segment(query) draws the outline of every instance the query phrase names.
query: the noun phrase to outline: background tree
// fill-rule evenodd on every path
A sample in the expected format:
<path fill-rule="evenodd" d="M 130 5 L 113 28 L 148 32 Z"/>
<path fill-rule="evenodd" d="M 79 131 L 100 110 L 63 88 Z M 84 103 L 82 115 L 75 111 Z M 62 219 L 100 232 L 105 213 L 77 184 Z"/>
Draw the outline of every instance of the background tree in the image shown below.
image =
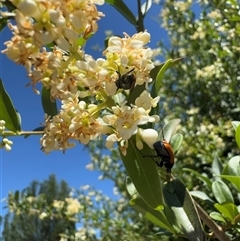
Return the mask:
<path fill-rule="evenodd" d="M 23 241 L 27 240 L 46 241 L 56 241 L 60 239 L 59 234 L 65 232 L 70 234 L 75 232 L 75 222 L 71 220 L 60 218 L 57 215 L 50 218 L 44 216 L 44 214 L 39 210 L 43 209 L 47 212 L 52 207 L 54 200 L 64 201 L 68 197 L 71 190 L 65 181 L 58 183 L 55 176 L 51 175 L 48 180 L 42 182 L 34 181 L 20 193 L 18 191 L 13 194 L 9 194 L 9 198 L 8 202 L 9 206 L 9 210 L 4 219 L 3 240 L 8 241 L 16 240 Z M 14 207 L 18 206 L 18 212 Z"/>

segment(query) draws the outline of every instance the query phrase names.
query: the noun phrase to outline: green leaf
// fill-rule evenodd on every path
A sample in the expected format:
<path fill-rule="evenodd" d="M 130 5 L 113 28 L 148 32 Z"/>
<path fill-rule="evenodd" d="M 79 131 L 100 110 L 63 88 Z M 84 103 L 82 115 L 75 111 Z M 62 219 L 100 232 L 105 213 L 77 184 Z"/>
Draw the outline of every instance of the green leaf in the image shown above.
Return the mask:
<path fill-rule="evenodd" d="M 0 120 L 4 120 L 6 123 L 6 125 L 5 125 L 8 130 L 15 132 L 21 131 L 21 125 L 20 116 L 18 112 L 16 110 L 14 106 L 10 97 L 6 91 L 3 84 L 2 80 L 0 78 Z"/>
<path fill-rule="evenodd" d="M 180 119 L 173 119 L 169 121 L 163 126 L 163 130 L 164 138 L 167 142 L 170 142 L 171 138 L 175 132 L 177 127 L 181 121 Z M 163 139 L 162 132 L 163 131 L 160 131 L 159 136 L 159 140 L 162 140 Z"/>
<path fill-rule="evenodd" d="M 50 89 L 47 89 L 45 86 L 44 88 L 43 86 L 41 95 L 42 99 L 42 104 L 44 111 L 47 115 L 51 116 L 51 117 L 56 115 L 57 114 L 58 114 L 56 102 L 56 100 L 52 100 L 51 97 L 50 93 Z"/>
<path fill-rule="evenodd" d="M 0 31 L 2 31 L 7 24 L 8 20 L 7 18 L 0 18 Z"/>
<path fill-rule="evenodd" d="M 183 168 L 184 171 L 186 171 L 190 172 L 200 180 L 203 181 L 211 190 L 212 184 L 212 183 L 209 178 L 205 176 L 194 170 L 187 168 Z"/>
<path fill-rule="evenodd" d="M 240 16 L 235 16 L 231 18 L 230 17 L 230 21 L 236 22 L 234 21 L 239 22 L 240 20 Z"/>
<path fill-rule="evenodd" d="M 212 173 L 217 176 L 218 174 L 219 176 L 222 172 L 223 168 L 222 164 L 219 159 L 217 155 L 216 156 L 215 154 L 214 159 L 212 163 Z"/>
<path fill-rule="evenodd" d="M 240 156 L 236 156 L 232 157 L 229 161 L 227 166 L 228 174 L 234 176 L 240 176 Z"/>
<path fill-rule="evenodd" d="M 152 5 L 152 0 L 145 0 L 147 1 L 143 3 L 141 7 L 141 11 L 143 15 L 144 16 L 145 16 L 147 12 L 148 12 Z"/>
<path fill-rule="evenodd" d="M 83 47 L 86 43 L 86 39 L 82 36 L 80 36 L 77 40 L 77 42 L 78 46 Z M 92 35 L 91 34 L 91 36 L 92 36 Z"/>
<path fill-rule="evenodd" d="M 141 85 L 136 85 L 130 93 L 130 95 L 128 99 L 127 105 L 134 104 L 135 104 L 135 102 L 136 98 L 140 96 L 142 92 L 146 89 L 145 84 Z"/>
<path fill-rule="evenodd" d="M 206 201 L 206 200 L 212 202 L 210 203 L 214 203 L 214 202 L 205 192 L 199 191 L 190 191 L 190 193 L 191 195 L 200 199 Z"/>
<path fill-rule="evenodd" d="M 233 224 L 235 224 L 235 217 L 239 214 L 238 211 L 237 207 L 233 203 L 229 203 L 221 204 L 216 203 L 214 206 L 223 216 L 224 217 L 228 219 Z"/>
<path fill-rule="evenodd" d="M 159 71 L 156 78 L 154 85 L 154 87 L 155 95 L 158 96 L 159 94 L 160 89 L 162 84 L 162 80 L 165 72 L 169 67 L 170 69 L 170 65 L 172 61 L 172 59 L 168 59 L 170 60 L 167 60 L 163 66 Z"/>
<path fill-rule="evenodd" d="M 217 212 L 211 212 L 210 215 L 211 218 L 218 221 L 225 223 L 227 223 L 223 216 L 219 213 Z"/>
<path fill-rule="evenodd" d="M 171 232 L 171 233 L 176 234 L 176 232 L 172 224 L 172 220 L 174 219 L 174 216 L 166 216 L 164 213 L 164 211 L 159 211 L 155 210 L 150 207 L 139 197 L 131 199 L 130 204 L 135 210 L 141 213 L 147 219 L 159 227 L 160 227 Z M 170 219 L 170 223 L 169 221 Z"/>
<path fill-rule="evenodd" d="M 187 237 L 190 241 L 202 241 L 206 240 L 202 225 L 195 206 L 191 197 L 189 193 L 181 181 L 177 179 L 174 179 L 169 182 L 163 184 L 163 189 L 164 199 L 167 205 L 171 208 L 175 215 L 177 221 L 182 231 Z M 174 191 L 173 186 L 176 186 Z"/>
<path fill-rule="evenodd" d="M 235 188 L 236 188 L 239 193 L 240 191 L 240 176 L 236 176 L 224 175 L 220 175 L 220 177 L 225 179 L 231 182 Z"/>
<path fill-rule="evenodd" d="M 154 83 L 151 95 L 153 96 L 151 97 L 155 97 L 159 95 L 160 89 L 162 84 L 162 80 L 167 69 L 168 69 L 176 64 L 181 61 L 182 61 L 183 58 L 179 58 L 177 59 L 173 59 L 175 60 L 170 59 L 165 62 L 161 65 L 154 68 L 154 70 L 152 70 L 150 74 L 154 81 Z M 156 77 L 155 78 L 154 74 L 158 68 L 159 70 Z"/>
<path fill-rule="evenodd" d="M 237 128 L 240 124 L 240 122 L 238 121 L 232 121 L 231 123 L 234 128 L 235 132 Z"/>
<path fill-rule="evenodd" d="M 183 139 L 183 135 L 178 133 L 174 135 L 173 136 L 171 139 L 171 145 L 173 149 L 174 153 L 176 153 L 179 149 L 182 143 Z"/>
<path fill-rule="evenodd" d="M 163 198 L 162 194 L 161 181 L 159 175 L 157 171 L 157 167 L 153 160 L 149 158 L 143 157 L 140 152 L 135 145 L 135 136 L 130 139 L 128 144 L 127 153 L 125 156 L 120 152 L 122 160 L 128 174 L 136 189 L 139 194 L 148 205 L 153 208 L 159 210 L 163 210 Z M 145 144 L 142 153 L 147 154 L 151 151 L 150 155 L 153 154 L 153 150 L 152 150 L 147 146 Z"/>
<path fill-rule="evenodd" d="M 221 204 L 224 203 L 228 202 L 229 203 L 234 203 L 234 200 L 231 192 L 228 186 L 222 181 L 217 180 L 212 183 L 212 191 L 216 200 Z"/>
<path fill-rule="evenodd" d="M 240 125 L 238 125 L 238 126 L 235 133 L 235 138 L 238 146 L 240 149 Z"/>
<path fill-rule="evenodd" d="M 127 20 L 133 25 L 136 26 L 137 24 L 136 18 L 135 17 L 133 13 L 132 12 L 122 0 L 106 0 L 105 2 L 109 4 L 110 5 L 111 5 Z"/>

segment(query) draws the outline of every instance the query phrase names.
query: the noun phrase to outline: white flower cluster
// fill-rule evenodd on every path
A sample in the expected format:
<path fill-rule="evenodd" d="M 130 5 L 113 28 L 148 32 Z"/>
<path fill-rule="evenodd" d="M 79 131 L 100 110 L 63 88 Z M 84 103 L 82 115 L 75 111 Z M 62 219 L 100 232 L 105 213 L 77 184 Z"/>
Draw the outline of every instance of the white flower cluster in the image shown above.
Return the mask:
<path fill-rule="evenodd" d="M 159 117 L 150 115 L 151 109 L 157 106 L 159 98 L 153 99 L 148 91 L 148 85 L 151 81 L 150 72 L 154 67 L 152 60 L 153 51 L 145 46 L 150 40 L 150 34 L 146 32 L 140 32 L 130 37 L 125 32 L 123 38 L 114 36 L 109 39 L 107 49 L 103 52 L 104 58 L 95 59 L 91 56 L 84 53 L 79 44 L 79 38 L 87 39 L 89 35 L 97 30 L 97 21 L 104 15 L 97 11 L 95 4 L 103 4 L 104 0 L 40 0 L 10 0 L 16 7 L 15 14 L 16 26 L 8 24 L 14 35 L 11 40 L 4 43 L 7 47 L 3 52 L 11 59 L 17 63 L 24 65 L 31 80 L 31 84 L 36 92 L 35 85 L 39 82 L 50 90 L 52 99 L 59 99 L 62 103 L 60 113 L 50 118 L 46 118 L 45 133 L 41 139 L 42 150 L 47 153 L 53 150 L 65 150 L 74 146 L 76 141 L 86 144 L 104 134 L 108 134 L 106 145 L 110 149 L 116 141 L 125 155 L 128 141 L 133 135 L 137 135 L 137 146 L 142 147 L 142 140 L 151 147 L 157 139 L 157 133 L 153 130 L 141 130 L 139 126 L 149 123 L 159 122 Z M 143 85 L 145 89 L 132 104 L 128 104 L 128 98 L 134 86 Z M 52 51 L 48 51 L 47 46 L 52 43 L 56 44 Z"/>

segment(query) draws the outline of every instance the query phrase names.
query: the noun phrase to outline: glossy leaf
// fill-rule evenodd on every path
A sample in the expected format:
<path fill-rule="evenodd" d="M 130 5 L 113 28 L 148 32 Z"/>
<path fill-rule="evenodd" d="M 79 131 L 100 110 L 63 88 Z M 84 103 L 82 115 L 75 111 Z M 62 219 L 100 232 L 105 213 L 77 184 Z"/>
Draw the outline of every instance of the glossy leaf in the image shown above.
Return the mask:
<path fill-rule="evenodd" d="M 148 12 L 152 5 L 152 0 L 145 0 L 147 1 L 143 3 L 141 7 L 141 11 L 143 15 L 144 16 L 145 16 L 147 12 Z"/>
<path fill-rule="evenodd" d="M 166 62 L 162 64 L 164 65 L 160 65 L 159 70 L 157 74 L 156 78 L 153 78 L 154 81 L 155 79 L 154 84 L 152 93 L 152 97 L 155 97 L 159 95 L 160 90 L 162 83 L 162 79 L 163 81 L 164 74 L 166 71 L 168 69 L 176 64 L 181 61 L 182 61 L 183 58 L 179 58 L 177 59 L 173 59 L 175 60 L 170 59 L 166 61 Z"/>
<path fill-rule="evenodd" d="M 210 179 L 207 177 L 203 175 L 202 175 L 198 172 L 194 170 L 187 168 L 183 168 L 184 171 L 186 171 L 190 172 L 194 175 L 200 180 L 202 181 L 210 188 L 212 187 L 212 183 Z"/>
<path fill-rule="evenodd" d="M 176 153 L 179 149 L 182 143 L 183 139 L 183 135 L 178 133 L 174 135 L 173 136 L 171 139 L 171 145 L 173 149 L 174 153 Z"/>
<path fill-rule="evenodd" d="M 134 209 L 139 212 L 147 219 L 159 227 L 163 228 L 163 229 L 167 230 L 172 233 L 176 233 L 175 229 L 173 227 L 172 222 L 169 222 L 169 220 L 173 220 L 174 218 L 174 216 L 171 217 L 164 214 L 164 211 L 159 211 L 155 210 L 150 207 L 139 197 L 138 197 L 136 198 L 135 198 L 130 201 L 130 205 L 133 206 Z"/>
<path fill-rule="evenodd" d="M 190 240 L 202 241 L 206 240 L 201 223 L 201 222 L 192 199 L 189 193 L 181 181 L 177 179 L 173 179 L 170 182 L 164 183 L 163 190 L 164 198 L 167 205 L 171 208 L 175 215 L 176 219 L 178 222 L 178 226 L 180 226 L 182 231 L 187 237 Z M 175 187 L 175 189 L 172 188 Z"/>
<path fill-rule="evenodd" d="M 230 175 L 236 176 L 240 176 L 240 156 L 235 156 L 233 157 L 229 160 L 227 167 L 228 173 Z"/>
<path fill-rule="evenodd" d="M 169 67 L 170 69 L 170 65 L 172 61 L 172 59 L 168 59 L 170 60 L 167 60 L 163 66 L 159 71 L 156 78 L 154 85 L 155 95 L 158 96 L 162 83 L 162 80 L 165 72 Z"/>
<path fill-rule="evenodd" d="M 232 121 L 231 123 L 234 128 L 235 132 L 237 128 L 240 124 L 240 121 Z"/>
<path fill-rule="evenodd" d="M 240 126 L 239 124 L 236 130 L 235 137 L 238 147 L 240 148 Z"/>
<path fill-rule="evenodd" d="M 236 176 L 224 175 L 220 175 L 220 177 L 225 179 L 231 182 L 238 192 L 240 192 L 240 176 Z"/>
<path fill-rule="evenodd" d="M 132 12 L 122 0 L 107 0 L 104 2 L 108 3 L 108 4 L 113 6 L 121 15 L 133 25 L 136 26 L 137 24 L 136 18 L 135 17 L 133 13 Z"/>
<path fill-rule="evenodd" d="M 219 180 L 212 182 L 212 191 L 216 200 L 221 204 L 224 203 L 228 202 L 230 203 L 234 203 L 234 200 L 231 192 L 229 188 L 223 181 L 217 181 Z"/>
<path fill-rule="evenodd" d="M 21 119 L 19 114 L 16 110 L 14 106 L 10 97 L 6 91 L 3 84 L 2 80 L 0 78 L 0 120 L 4 120 L 6 123 L 6 125 L 5 125 L 8 130 L 15 132 L 17 132 L 21 130 L 21 123 L 20 119 Z"/>
<path fill-rule="evenodd" d="M 215 175 L 216 179 L 220 178 L 216 176 L 219 175 L 222 173 L 223 168 L 222 164 L 219 159 L 218 156 L 215 155 L 212 163 L 212 173 Z"/>
<path fill-rule="evenodd" d="M 155 66 L 152 70 L 151 69 L 150 75 L 154 82 L 155 80 L 156 79 L 159 72 L 163 67 L 166 63 L 167 62 L 164 62 L 160 64 Z M 172 62 L 170 63 L 170 67 L 172 67 L 176 64 L 183 60 L 183 58 L 179 58 L 172 60 Z"/>
<path fill-rule="evenodd" d="M 132 137 L 129 141 L 129 145 L 127 149 L 127 153 L 125 157 L 120 151 L 122 160 L 128 174 L 136 189 L 138 193 L 149 206 L 155 209 L 159 210 L 163 210 L 163 199 L 161 185 L 161 181 L 157 171 L 157 167 L 154 161 L 150 158 L 142 157 L 140 151 L 136 148 L 135 143 L 135 137 Z M 148 146 L 144 145 L 144 149 L 141 151 L 146 155 L 153 154 L 153 150 L 151 150 Z"/>
<path fill-rule="evenodd" d="M 222 215 L 220 213 L 216 212 L 211 212 L 210 215 L 211 218 L 218 221 L 225 223 L 226 223 L 226 221 Z"/>
<path fill-rule="evenodd" d="M 163 128 L 164 139 L 168 142 L 170 142 L 171 138 L 176 131 L 177 126 L 179 125 L 181 120 L 179 119 L 174 119 L 172 120 L 171 120 L 164 125 Z M 163 138 L 162 133 L 162 129 L 159 134 L 159 140 L 162 140 Z"/>
<path fill-rule="evenodd" d="M 58 113 L 57 109 L 56 100 L 52 100 L 51 97 L 50 93 L 50 89 L 47 89 L 45 86 L 44 88 L 43 86 L 41 95 L 42 101 L 42 105 L 44 110 L 44 114 L 45 113 L 50 116 L 54 116 Z"/>
<path fill-rule="evenodd" d="M 239 214 L 238 211 L 237 206 L 232 203 L 218 204 L 218 203 L 213 206 L 226 218 L 230 221 L 231 221 L 232 224 L 235 224 L 235 217 Z"/>
<path fill-rule="evenodd" d="M 215 202 L 204 192 L 200 191 L 190 191 L 190 194 L 193 196 L 205 201 L 209 201 L 213 203 Z"/>

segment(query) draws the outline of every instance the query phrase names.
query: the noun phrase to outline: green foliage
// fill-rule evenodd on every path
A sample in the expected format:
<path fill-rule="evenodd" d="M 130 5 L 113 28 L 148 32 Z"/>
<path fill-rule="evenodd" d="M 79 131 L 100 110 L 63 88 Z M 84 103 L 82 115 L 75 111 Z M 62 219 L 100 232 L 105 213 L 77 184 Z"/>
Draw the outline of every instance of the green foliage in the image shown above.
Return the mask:
<path fill-rule="evenodd" d="M 240 157 L 236 156 L 229 160 L 228 164 L 223 168 L 221 163 L 216 158 L 212 165 L 212 173 L 215 173 L 216 176 L 212 177 L 213 181 L 208 177 L 204 177 L 200 174 L 196 175 L 196 171 L 189 169 L 188 170 L 203 182 L 204 182 L 210 191 L 206 192 L 200 191 L 192 191 L 191 195 L 205 201 L 207 200 L 209 205 L 207 205 L 210 209 L 213 205 L 215 209 L 210 213 L 210 217 L 224 225 L 224 229 L 229 232 L 229 235 L 235 238 L 240 237 L 240 233 L 236 232 L 239 228 L 240 223 L 239 221 L 240 211 L 238 207 L 238 193 L 240 189 L 240 178 L 239 180 L 240 161 L 239 163 Z M 209 193 L 212 197 L 210 198 L 207 193 Z"/>
<path fill-rule="evenodd" d="M 3 83 L 1 79 L 0 82 L 0 120 L 4 120 L 6 123 L 6 128 L 11 131 L 16 132 L 17 132 L 21 130 L 21 126 L 20 115 L 16 110 L 13 104 L 11 99 L 5 89 Z"/>
<path fill-rule="evenodd" d="M 47 115 L 52 117 L 53 116 L 57 114 L 58 112 L 56 102 L 56 100 L 51 98 L 50 89 L 47 89 L 45 86 L 44 88 L 43 86 L 41 95 L 43 110 L 44 108 L 44 113 L 48 114 Z"/>
<path fill-rule="evenodd" d="M 20 193 L 17 191 L 14 193 L 9 193 L 7 201 L 9 210 L 8 214 L 4 218 L 4 224 L 3 237 L 5 241 L 19 240 L 17 241 L 34 240 L 44 241 L 49 240 L 60 240 L 59 234 L 63 232 L 71 234 L 75 231 L 75 223 L 73 220 L 69 220 L 60 216 L 57 210 L 55 210 L 55 215 L 49 216 L 47 214 L 52 208 L 51 206 L 54 200 L 65 200 L 65 198 L 69 196 L 70 189 L 65 181 L 58 183 L 54 175 L 51 175 L 48 180 L 41 183 L 34 181 Z M 46 212 L 46 217 L 41 217 L 42 212 Z"/>

